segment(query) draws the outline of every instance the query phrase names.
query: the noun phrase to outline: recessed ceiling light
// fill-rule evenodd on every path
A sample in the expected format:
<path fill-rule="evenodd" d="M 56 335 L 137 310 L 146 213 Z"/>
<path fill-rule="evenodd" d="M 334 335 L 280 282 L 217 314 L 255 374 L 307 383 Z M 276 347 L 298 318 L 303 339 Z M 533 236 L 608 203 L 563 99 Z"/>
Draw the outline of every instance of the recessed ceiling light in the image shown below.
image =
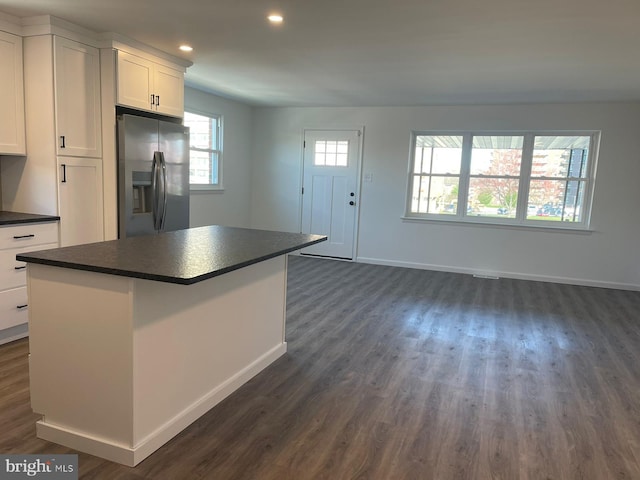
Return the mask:
<path fill-rule="evenodd" d="M 186 45 L 180 45 L 179 48 L 182 51 L 187 52 L 191 52 L 193 49 L 194 48 L 190 46 L 185 44 Z"/>
<path fill-rule="evenodd" d="M 278 14 L 272 14 L 267 17 L 270 22 L 273 23 L 282 23 L 283 21 L 283 16 Z"/>

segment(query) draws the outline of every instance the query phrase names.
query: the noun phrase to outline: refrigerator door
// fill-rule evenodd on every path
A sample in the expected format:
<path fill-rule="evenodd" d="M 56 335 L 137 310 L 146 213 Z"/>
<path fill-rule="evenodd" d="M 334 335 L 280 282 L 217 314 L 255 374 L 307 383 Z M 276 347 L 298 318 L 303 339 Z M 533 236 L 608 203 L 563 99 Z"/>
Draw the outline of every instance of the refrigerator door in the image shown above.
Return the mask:
<path fill-rule="evenodd" d="M 159 150 L 164 156 L 164 173 L 163 190 L 160 196 L 164 201 L 164 205 L 160 205 L 161 213 L 164 218 L 162 226 L 162 231 L 170 231 L 189 228 L 189 128 L 182 125 L 161 121 L 159 121 Z"/>
<path fill-rule="evenodd" d="M 119 238 L 155 233 L 156 219 L 154 215 L 158 210 L 158 195 L 154 188 L 158 182 L 158 172 L 161 167 L 157 158 L 154 163 L 155 152 L 159 151 L 158 140 L 158 120 L 130 115 L 120 115 L 118 119 L 118 180 Z"/>

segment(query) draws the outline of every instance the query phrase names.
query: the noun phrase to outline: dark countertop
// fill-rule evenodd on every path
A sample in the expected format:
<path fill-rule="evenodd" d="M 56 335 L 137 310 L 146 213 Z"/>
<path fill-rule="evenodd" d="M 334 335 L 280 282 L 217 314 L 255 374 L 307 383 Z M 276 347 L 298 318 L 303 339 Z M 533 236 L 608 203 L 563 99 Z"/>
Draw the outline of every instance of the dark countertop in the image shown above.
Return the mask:
<path fill-rule="evenodd" d="M 60 221 L 60 216 L 42 215 L 16 212 L 4 211 L 0 211 L 0 225 L 12 225 L 28 223 L 47 222 Z"/>
<path fill-rule="evenodd" d="M 303 248 L 325 240 L 327 236 L 268 231 L 218 226 L 207 226 L 164 233 L 20 254 L 16 258 L 20 261 L 164 282 L 188 285 Z"/>

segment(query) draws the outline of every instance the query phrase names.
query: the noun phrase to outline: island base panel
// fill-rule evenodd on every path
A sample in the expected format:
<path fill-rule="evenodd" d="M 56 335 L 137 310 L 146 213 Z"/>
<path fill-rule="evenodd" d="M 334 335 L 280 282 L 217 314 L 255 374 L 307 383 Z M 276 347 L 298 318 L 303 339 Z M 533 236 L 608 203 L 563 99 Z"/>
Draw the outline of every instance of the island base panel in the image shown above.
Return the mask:
<path fill-rule="evenodd" d="M 133 467 L 287 351 L 284 339 L 286 294 L 286 256 L 281 256 L 188 286 L 32 264 L 28 268 L 30 302 L 30 374 L 33 410 L 44 416 L 37 424 L 37 434 L 41 438 Z"/>

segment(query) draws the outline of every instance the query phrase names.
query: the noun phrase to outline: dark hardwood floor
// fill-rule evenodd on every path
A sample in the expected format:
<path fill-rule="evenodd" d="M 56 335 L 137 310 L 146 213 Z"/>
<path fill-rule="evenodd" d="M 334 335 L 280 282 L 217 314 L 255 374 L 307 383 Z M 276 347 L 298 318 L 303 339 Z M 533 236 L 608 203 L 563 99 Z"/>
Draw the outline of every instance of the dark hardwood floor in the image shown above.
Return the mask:
<path fill-rule="evenodd" d="M 290 256 L 288 297 L 287 354 L 135 468 L 128 468 L 83 453 L 79 456 L 81 479 L 278 479 L 595 479 L 640 479 L 640 293 L 515 280 L 480 279 L 469 276 Z M 0 453 L 74 453 L 68 449 L 37 439 L 28 391 L 27 340 L 0 347 Z"/>

